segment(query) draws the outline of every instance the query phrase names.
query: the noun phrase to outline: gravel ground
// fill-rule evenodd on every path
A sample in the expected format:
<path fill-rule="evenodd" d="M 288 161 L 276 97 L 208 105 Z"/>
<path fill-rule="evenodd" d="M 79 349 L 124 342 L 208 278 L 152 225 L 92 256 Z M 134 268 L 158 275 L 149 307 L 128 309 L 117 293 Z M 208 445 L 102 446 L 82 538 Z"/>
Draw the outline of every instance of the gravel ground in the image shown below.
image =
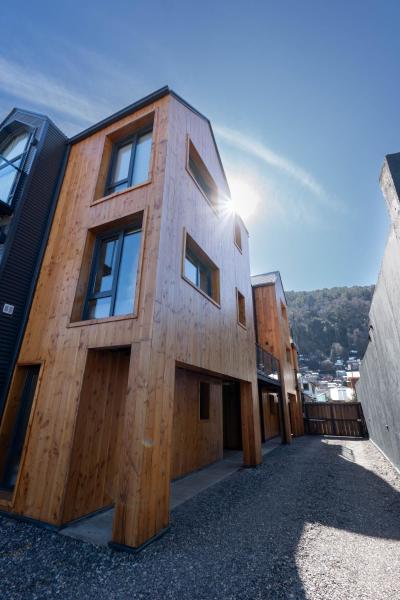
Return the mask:
<path fill-rule="evenodd" d="M 363 599 L 400 599 L 400 477 L 373 446 L 366 441 L 304 437 L 267 455 L 261 468 L 241 470 L 173 511 L 171 532 L 138 555 L 123 554 L 76 541 L 32 526 L 0 518 L 0 600 L 46 598 L 111 600 L 116 599 L 226 599 L 245 600 L 295 598 L 340 600 Z"/>

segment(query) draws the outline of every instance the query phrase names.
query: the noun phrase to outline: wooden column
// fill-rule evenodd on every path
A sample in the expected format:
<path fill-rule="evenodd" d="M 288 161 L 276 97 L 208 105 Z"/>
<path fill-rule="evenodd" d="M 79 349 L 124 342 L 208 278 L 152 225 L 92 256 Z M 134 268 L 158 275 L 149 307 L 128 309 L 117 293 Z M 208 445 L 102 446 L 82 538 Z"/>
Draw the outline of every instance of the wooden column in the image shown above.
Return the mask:
<path fill-rule="evenodd" d="M 252 383 L 240 381 L 241 410 L 242 430 L 243 458 L 244 464 L 248 466 L 256 466 L 262 462 L 261 445 L 260 414 L 256 381 Z"/>
<path fill-rule="evenodd" d="M 114 544 L 137 548 L 155 536 L 168 526 L 169 520 L 170 470 L 171 456 L 171 432 L 172 428 L 175 364 L 173 360 L 166 358 L 165 354 L 152 350 L 150 340 L 132 345 L 131 360 L 125 411 L 126 410 L 119 469 L 112 540 Z"/>

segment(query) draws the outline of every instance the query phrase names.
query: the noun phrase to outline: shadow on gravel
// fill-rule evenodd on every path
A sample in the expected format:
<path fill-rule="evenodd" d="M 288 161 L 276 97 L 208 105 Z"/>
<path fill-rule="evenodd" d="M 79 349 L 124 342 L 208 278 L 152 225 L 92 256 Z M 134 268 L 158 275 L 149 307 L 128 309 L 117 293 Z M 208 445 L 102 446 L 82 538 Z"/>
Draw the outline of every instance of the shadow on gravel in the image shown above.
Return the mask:
<path fill-rule="evenodd" d="M 238 472 L 177 508 L 172 514 L 170 532 L 137 556 L 118 553 L 79 542 L 23 524 L 0 518 L 0 596 L 2 600 L 29 598 L 95 599 L 198 600 L 266 600 L 291 599 L 302 600 L 307 598 L 296 561 L 296 554 L 305 524 L 313 523 L 376 538 L 400 540 L 400 494 L 382 478 L 355 462 L 352 451 L 337 441 L 306 437 L 297 440 L 289 447 L 280 447 L 267 456 L 261 468 Z M 301 568 L 307 570 L 307 564 L 322 559 L 314 549 L 302 547 Z M 331 546 L 326 551 L 341 560 L 340 547 Z M 335 572 L 330 572 L 326 579 L 335 582 Z"/>

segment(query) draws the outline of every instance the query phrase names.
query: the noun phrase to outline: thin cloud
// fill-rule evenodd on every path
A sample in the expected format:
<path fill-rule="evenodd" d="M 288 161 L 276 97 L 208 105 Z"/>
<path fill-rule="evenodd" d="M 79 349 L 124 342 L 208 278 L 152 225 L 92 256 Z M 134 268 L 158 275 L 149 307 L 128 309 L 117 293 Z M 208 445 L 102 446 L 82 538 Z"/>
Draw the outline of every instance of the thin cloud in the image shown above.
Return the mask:
<path fill-rule="evenodd" d="M 98 102 L 94 103 L 82 95 L 69 90 L 56 79 L 46 76 L 41 73 L 0 56 L 0 85 L 3 91 L 25 102 L 33 103 L 69 117 L 82 123 L 92 123 L 103 117 L 110 109 L 106 106 L 99 106 Z"/>
<path fill-rule="evenodd" d="M 239 131 L 215 125 L 214 129 L 218 136 L 231 145 L 263 161 L 263 162 L 284 172 L 299 183 L 310 190 L 315 196 L 322 200 L 327 200 L 327 194 L 325 190 L 311 174 L 294 163 L 275 153 L 262 143 L 249 137 L 244 135 Z"/>

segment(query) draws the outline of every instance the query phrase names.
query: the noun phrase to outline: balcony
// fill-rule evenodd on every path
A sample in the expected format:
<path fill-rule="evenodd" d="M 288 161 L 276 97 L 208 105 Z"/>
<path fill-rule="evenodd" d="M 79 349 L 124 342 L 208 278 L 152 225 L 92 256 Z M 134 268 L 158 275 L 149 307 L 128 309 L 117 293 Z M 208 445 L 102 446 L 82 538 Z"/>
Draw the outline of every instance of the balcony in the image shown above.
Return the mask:
<path fill-rule="evenodd" d="M 279 360 L 260 346 L 256 344 L 257 375 L 259 379 L 280 385 L 280 369 Z"/>

